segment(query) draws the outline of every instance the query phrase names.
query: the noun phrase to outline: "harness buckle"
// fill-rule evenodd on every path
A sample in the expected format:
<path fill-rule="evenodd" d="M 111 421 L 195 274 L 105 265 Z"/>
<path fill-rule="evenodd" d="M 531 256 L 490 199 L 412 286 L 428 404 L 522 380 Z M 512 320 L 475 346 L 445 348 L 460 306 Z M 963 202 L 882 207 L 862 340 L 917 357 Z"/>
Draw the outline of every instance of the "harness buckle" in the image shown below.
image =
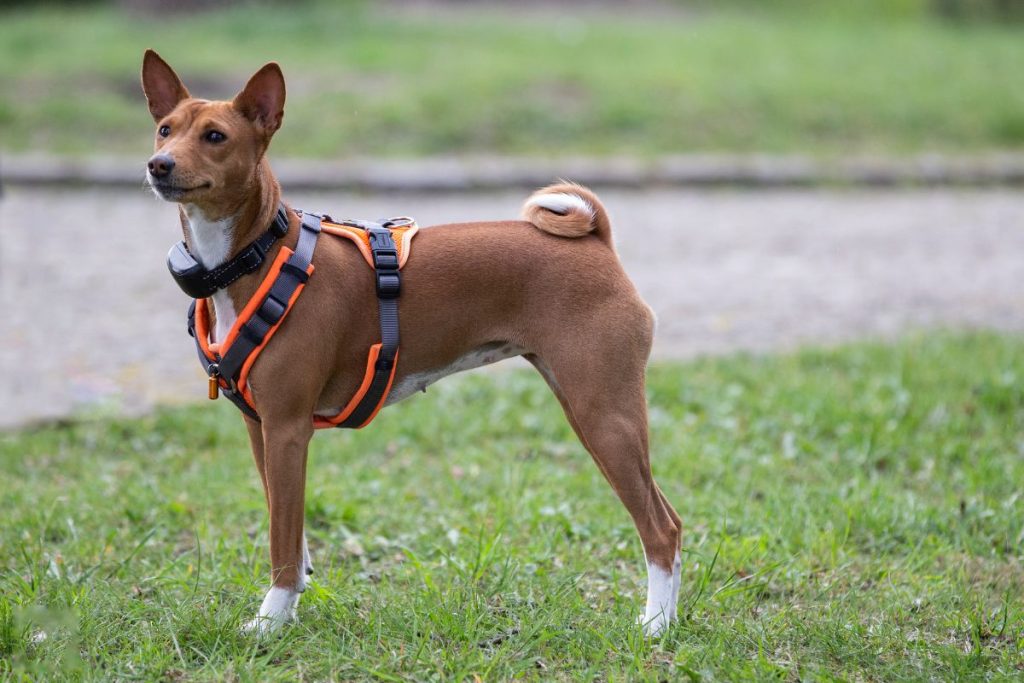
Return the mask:
<path fill-rule="evenodd" d="M 196 334 L 195 329 L 195 314 L 196 300 L 193 299 L 189 307 L 187 315 L 187 322 L 186 329 L 189 336 L 195 338 Z"/>
<path fill-rule="evenodd" d="M 378 269 L 397 270 L 399 265 L 397 248 L 389 229 L 375 226 L 368 228 L 370 247 L 373 257 L 374 266 Z"/>
<path fill-rule="evenodd" d="M 293 264 L 290 259 L 281 265 L 281 272 L 290 274 L 292 276 L 300 283 L 306 283 L 309 279 L 309 275 L 307 271 Z"/>
<path fill-rule="evenodd" d="M 283 206 L 280 206 L 274 220 L 269 228 L 279 239 L 284 237 L 288 234 L 289 220 L 288 215 Z"/>
<path fill-rule="evenodd" d="M 400 294 L 401 284 L 401 278 L 398 272 L 382 271 L 376 271 L 376 288 L 378 297 L 385 300 L 398 298 Z"/>
<path fill-rule="evenodd" d="M 399 269 L 399 263 L 398 252 L 390 230 L 379 227 L 367 228 L 372 256 L 376 277 L 376 284 L 377 294 L 380 299 L 395 299 L 400 295 L 401 280 Z"/>
<path fill-rule="evenodd" d="M 246 323 L 239 328 L 239 335 L 251 343 L 254 347 L 258 347 L 263 343 L 264 335 L 254 330 L 250 323 Z"/>
<path fill-rule="evenodd" d="M 256 311 L 256 315 L 269 325 L 274 326 L 280 321 L 287 309 L 287 304 L 278 300 L 272 293 L 269 293 L 263 303 Z"/>
<path fill-rule="evenodd" d="M 372 251 L 375 268 L 383 270 L 397 270 L 399 265 L 397 250 L 395 249 L 383 248 L 379 249 L 375 248 Z"/>

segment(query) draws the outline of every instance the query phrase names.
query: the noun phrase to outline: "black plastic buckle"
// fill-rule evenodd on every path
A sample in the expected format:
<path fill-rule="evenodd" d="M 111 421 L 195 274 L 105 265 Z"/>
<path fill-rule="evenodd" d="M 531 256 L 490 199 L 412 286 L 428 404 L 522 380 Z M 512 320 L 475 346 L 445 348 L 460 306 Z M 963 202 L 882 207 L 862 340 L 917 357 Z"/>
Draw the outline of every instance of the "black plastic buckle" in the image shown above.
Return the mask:
<path fill-rule="evenodd" d="M 370 247 L 374 255 L 375 263 L 379 255 L 394 263 L 393 267 L 397 267 L 397 249 L 390 231 L 378 225 L 375 225 L 365 228 L 369 234 Z"/>
<path fill-rule="evenodd" d="M 251 343 L 255 347 L 257 347 L 263 343 L 264 337 L 256 332 L 247 323 L 239 329 L 239 334 Z"/>
<path fill-rule="evenodd" d="M 287 235 L 289 226 L 289 220 L 286 212 L 283 207 L 278 209 L 276 216 L 270 227 L 271 232 L 278 238 L 282 238 Z"/>
<path fill-rule="evenodd" d="M 400 274 L 396 271 L 378 270 L 376 273 L 376 288 L 378 297 L 382 299 L 394 299 L 399 297 L 401 286 L 401 279 Z"/>
<path fill-rule="evenodd" d="M 276 299 L 271 293 L 267 297 L 256 311 L 256 315 L 269 325 L 274 326 L 280 321 L 287 309 L 287 304 Z"/>
<path fill-rule="evenodd" d="M 306 283 L 309 279 L 309 275 L 307 271 L 291 263 L 291 259 L 290 259 L 281 265 L 281 272 L 286 273 L 295 278 L 299 283 Z"/>
<path fill-rule="evenodd" d="M 397 270 L 399 265 L 397 250 L 392 248 L 373 248 L 372 251 L 375 268 L 383 270 Z"/>

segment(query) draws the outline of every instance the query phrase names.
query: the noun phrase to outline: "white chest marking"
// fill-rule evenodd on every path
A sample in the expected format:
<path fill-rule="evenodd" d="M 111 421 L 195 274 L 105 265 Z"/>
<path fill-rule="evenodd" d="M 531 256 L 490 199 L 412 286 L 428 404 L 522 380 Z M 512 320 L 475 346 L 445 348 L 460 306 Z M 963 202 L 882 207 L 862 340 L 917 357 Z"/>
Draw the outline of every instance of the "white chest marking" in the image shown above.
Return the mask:
<path fill-rule="evenodd" d="M 217 267 L 226 261 L 230 255 L 234 218 L 230 217 L 210 222 L 196 206 L 187 204 L 184 208 L 188 221 L 189 235 L 193 256 L 205 267 L 209 269 Z M 231 299 L 226 290 L 220 290 L 212 296 L 217 328 L 213 331 L 214 341 L 223 341 L 237 318 Z"/>

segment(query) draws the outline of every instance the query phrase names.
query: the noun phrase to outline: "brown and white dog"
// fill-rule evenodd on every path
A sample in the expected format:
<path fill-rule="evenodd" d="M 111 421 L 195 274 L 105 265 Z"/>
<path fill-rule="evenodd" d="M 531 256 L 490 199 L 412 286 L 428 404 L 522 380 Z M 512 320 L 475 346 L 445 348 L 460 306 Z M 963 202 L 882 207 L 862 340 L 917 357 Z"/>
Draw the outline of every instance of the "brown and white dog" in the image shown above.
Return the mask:
<path fill-rule="evenodd" d="M 404 269 L 401 305 L 401 359 L 386 403 L 393 404 L 449 374 L 508 357 L 523 356 L 537 368 L 559 400 L 573 429 L 629 512 L 641 537 L 648 569 L 648 596 L 642 622 L 651 634 L 660 633 L 675 616 L 680 576 L 680 519 L 655 483 L 650 470 L 644 372 L 652 341 L 654 318 L 621 266 L 614 247 L 607 213 L 597 197 L 585 187 L 564 183 L 540 190 L 526 201 L 523 220 L 441 225 L 422 230 L 416 239 L 415 254 Z M 314 258 L 316 274 L 250 372 L 249 383 L 261 422 L 245 418 L 270 514 L 271 587 L 248 629 L 263 634 L 292 619 L 312 568 L 303 531 L 307 446 L 314 431 L 312 415 L 336 413 L 358 389 L 365 371 L 367 350 L 380 336 L 374 281 L 359 253 L 346 239 L 320 239 Z M 178 204 L 188 250 L 207 269 L 223 263 L 263 232 L 276 214 L 281 191 L 264 153 L 283 118 L 286 82 L 276 62 L 262 67 L 231 102 L 194 99 L 169 65 L 150 49 L 143 58 L 142 85 L 158 131 L 146 178 L 158 196 Z M 222 341 L 244 305 L 251 298 L 282 244 L 294 249 L 300 227 L 293 213 L 288 234 L 276 243 L 262 268 L 212 295 L 212 336 Z"/>

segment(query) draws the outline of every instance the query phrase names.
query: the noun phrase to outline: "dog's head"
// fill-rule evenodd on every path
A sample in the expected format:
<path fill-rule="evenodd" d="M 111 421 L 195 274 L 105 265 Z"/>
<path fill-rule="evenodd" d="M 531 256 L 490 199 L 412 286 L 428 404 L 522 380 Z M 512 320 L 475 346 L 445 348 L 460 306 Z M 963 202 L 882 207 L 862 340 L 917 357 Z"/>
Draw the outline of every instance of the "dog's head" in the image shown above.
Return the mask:
<path fill-rule="evenodd" d="M 223 213 L 251 188 L 257 169 L 273 135 L 282 124 L 285 96 L 284 76 L 276 63 L 268 63 L 253 75 L 232 101 L 211 101 L 193 98 L 172 68 L 154 50 L 146 50 L 142 66 L 142 84 L 150 111 L 156 123 L 155 153 L 148 161 L 147 180 L 155 192 L 165 200 L 190 204 L 199 207 L 208 215 Z"/>

